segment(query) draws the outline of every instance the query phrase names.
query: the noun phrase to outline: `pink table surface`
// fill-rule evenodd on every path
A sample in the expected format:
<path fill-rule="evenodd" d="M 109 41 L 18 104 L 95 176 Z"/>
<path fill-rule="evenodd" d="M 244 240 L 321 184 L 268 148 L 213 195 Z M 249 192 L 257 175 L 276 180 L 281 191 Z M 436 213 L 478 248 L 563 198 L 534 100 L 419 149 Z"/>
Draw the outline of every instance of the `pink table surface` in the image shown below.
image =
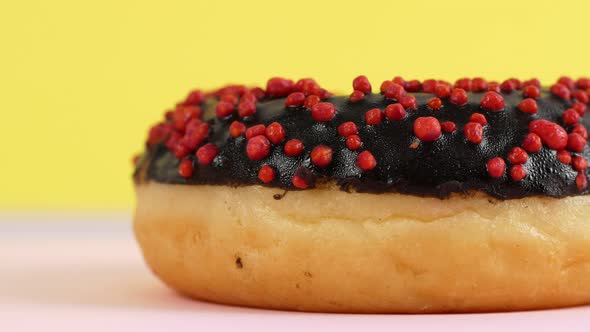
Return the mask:
<path fill-rule="evenodd" d="M 298 331 L 302 330 L 377 331 L 590 331 L 590 307 L 512 313 L 433 315 L 361 315 L 296 313 L 225 306 L 191 300 L 179 296 L 161 284 L 146 268 L 130 231 L 130 217 L 126 215 L 95 216 L 49 215 L 38 214 L 29 216 L 0 214 L 0 331 L 174 331 L 178 330 L 197 331 Z"/>

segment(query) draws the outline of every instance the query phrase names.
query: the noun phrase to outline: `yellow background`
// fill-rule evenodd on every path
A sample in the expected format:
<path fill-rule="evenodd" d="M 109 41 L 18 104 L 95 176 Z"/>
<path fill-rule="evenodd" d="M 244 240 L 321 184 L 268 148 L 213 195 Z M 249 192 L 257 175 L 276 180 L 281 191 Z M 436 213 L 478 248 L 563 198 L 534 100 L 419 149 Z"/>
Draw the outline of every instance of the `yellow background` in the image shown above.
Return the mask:
<path fill-rule="evenodd" d="M 590 75 L 589 39 L 590 1 L 409 1 L 212 1 L 128 1 L 116 0 L 90 1 L 59 0 L 49 1 L 1 1 L 0 13 L 0 208 L 59 209 L 127 209 L 133 205 L 130 157 L 141 148 L 149 125 L 193 87 L 209 88 L 229 82 L 262 84 L 274 74 L 294 78 L 312 76 L 329 89 L 349 93 L 352 77 L 365 73 L 376 86 L 395 75 L 423 79 L 431 76 L 453 80 L 461 76 L 481 75 L 491 79 L 537 76 L 546 84 L 562 74 L 577 76 Z"/>

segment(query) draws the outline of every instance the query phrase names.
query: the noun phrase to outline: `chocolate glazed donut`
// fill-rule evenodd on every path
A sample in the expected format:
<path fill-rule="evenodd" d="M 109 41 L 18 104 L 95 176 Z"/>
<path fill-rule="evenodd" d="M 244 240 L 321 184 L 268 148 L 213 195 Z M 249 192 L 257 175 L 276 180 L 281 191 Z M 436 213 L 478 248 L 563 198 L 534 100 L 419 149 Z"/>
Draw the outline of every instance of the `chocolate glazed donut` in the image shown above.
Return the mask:
<path fill-rule="evenodd" d="M 409 313 L 504 311 L 560 307 L 590 303 L 590 198 L 587 177 L 588 156 L 587 131 L 590 79 L 561 78 L 547 89 L 536 80 L 509 79 L 499 83 L 478 78 L 458 80 L 454 85 L 440 80 L 406 81 L 399 77 L 383 82 L 377 94 L 365 76 L 354 78 L 351 96 L 335 96 L 311 79 L 270 78 L 265 89 L 233 85 L 206 93 L 195 89 L 149 131 L 145 152 L 137 158 L 134 176 L 137 201 L 133 228 L 145 260 L 156 275 L 170 287 L 191 297 L 215 302 L 277 309 L 336 312 Z"/>
<path fill-rule="evenodd" d="M 513 78 L 500 84 L 480 79 L 461 79 L 453 86 L 442 81 L 406 82 L 399 78 L 382 83 L 381 94 L 371 94 L 371 85 L 365 76 L 354 79 L 354 91 L 350 97 L 333 97 L 310 79 L 297 82 L 276 78 L 270 80 L 265 95 L 261 89 L 249 90 L 242 86 L 229 86 L 207 96 L 198 91 L 192 92 L 164 121 L 151 129 L 147 149 L 138 168 L 136 180 L 141 181 L 139 169 L 146 168 L 145 178 L 163 183 L 184 184 L 247 185 L 257 184 L 289 190 L 312 188 L 318 182 L 335 181 L 342 190 L 373 193 L 394 192 L 424 196 L 447 197 L 452 193 L 479 190 L 500 199 L 509 199 L 535 195 L 561 197 L 588 193 L 586 174 L 588 156 L 586 122 L 588 80 L 563 78 L 548 90 L 540 88 L 538 80 L 521 82 Z"/>

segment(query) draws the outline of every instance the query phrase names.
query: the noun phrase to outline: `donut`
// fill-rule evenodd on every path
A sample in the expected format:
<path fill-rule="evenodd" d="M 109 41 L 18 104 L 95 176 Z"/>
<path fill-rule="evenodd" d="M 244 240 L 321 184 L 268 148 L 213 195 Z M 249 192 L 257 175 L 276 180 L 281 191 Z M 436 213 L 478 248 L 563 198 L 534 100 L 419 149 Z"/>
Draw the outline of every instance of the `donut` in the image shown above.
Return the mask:
<path fill-rule="evenodd" d="M 193 90 L 149 130 L 144 152 L 135 158 L 134 183 L 137 199 L 133 230 L 148 266 L 169 287 L 189 297 L 218 303 L 274 309 L 319 312 L 380 313 L 433 313 L 510 311 L 563 307 L 590 303 L 590 191 L 588 184 L 587 108 L 590 91 L 590 79 L 562 77 L 554 84 L 544 88 L 536 78 L 523 81 L 513 78 L 500 82 L 465 77 L 452 84 L 443 80 L 405 80 L 398 76 L 374 88 L 366 75 L 354 78 L 352 94 L 333 94 L 308 77 L 297 81 L 279 77 L 270 78 L 264 88 L 232 84 L 213 91 Z"/>

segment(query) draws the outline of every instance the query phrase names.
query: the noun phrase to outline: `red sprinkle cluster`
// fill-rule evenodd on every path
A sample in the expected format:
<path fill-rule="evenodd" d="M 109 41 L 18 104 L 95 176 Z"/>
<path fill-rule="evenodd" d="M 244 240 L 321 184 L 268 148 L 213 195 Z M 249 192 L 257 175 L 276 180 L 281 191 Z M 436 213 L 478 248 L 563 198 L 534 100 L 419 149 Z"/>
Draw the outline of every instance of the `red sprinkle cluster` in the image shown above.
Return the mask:
<path fill-rule="evenodd" d="M 529 155 L 537 153 L 544 147 L 555 151 L 556 160 L 568 165 L 578 172 L 575 182 L 579 190 L 585 190 L 588 182 L 584 172 L 589 164 L 581 154 L 585 149 L 588 138 L 587 128 L 580 123 L 590 101 L 590 78 L 581 78 L 576 81 L 568 77 L 561 77 L 549 89 L 549 93 L 567 103 L 568 107 L 555 121 L 533 118 L 542 105 L 536 101 L 543 93 L 537 78 L 523 81 L 513 78 L 501 82 L 489 81 L 482 78 L 460 78 L 453 84 L 442 80 L 428 79 L 423 81 L 409 80 L 397 76 L 380 84 L 379 90 L 386 100 L 390 101 L 385 109 L 373 108 L 363 112 L 364 123 L 351 121 L 340 123 L 337 127 L 338 135 L 343 138 L 343 145 L 351 151 L 360 150 L 363 145 L 358 126 L 378 126 L 384 121 L 402 121 L 408 117 L 408 113 L 418 109 L 417 98 L 410 93 L 424 93 L 434 95 L 425 104 L 434 113 L 443 111 L 445 102 L 461 106 L 470 103 L 468 92 L 482 92 L 481 98 L 470 102 L 478 103 L 482 111 L 471 114 L 467 123 L 461 129 L 452 121 L 440 121 L 434 116 L 416 117 L 413 123 L 413 133 L 419 141 L 415 141 L 416 147 L 422 142 L 428 144 L 460 130 L 467 141 L 473 144 L 480 144 L 486 139 L 488 120 L 483 113 L 512 111 L 506 107 L 504 96 L 517 93 L 522 99 L 515 110 L 530 115 L 529 132 L 520 145 L 512 148 L 507 155 L 491 158 L 485 166 L 490 177 L 494 179 L 502 179 L 507 173 L 514 183 L 526 179 Z M 192 178 L 196 167 L 207 167 L 215 163 L 220 148 L 208 141 L 211 126 L 202 120 L 203 106 L 208 97 L 217 99 L 215 114 L 219 121 L 231 120 L 228 131 L 230 137 L 234 139 L 245 137 L 246 143 L 245 152 L 251 160 L 258 161 L 267 158 L 274 146 L 282 146 L 282 150 L 287 157 L 299 157 L 306 151 L 303 142 L 287 132 L 281 123 L 247 125 L 256 113 L 258 103 L 275 98 L 284 98 L 285 110 L 295 112 L 306 111 L 315 122 L 326 123 L 334 122 L 338 112 L 335 105 L 326 100 L 332 95 L 314 80 L 307 78 L 296 81 L 279 77 L 275 77 L 268 80 L 265 88 L 231 85 L 206 93 L 200 90 L 191 91 L 183 101 L 177 104 L 174 110 L 166 113 L 164 121 L 152 127 L 146 143 L 148 147 L 162 142 L 179 160 L 178 172 L 185 179 Z M 307 150 L 312 164 L 320 168 L 330 167 L 335 154 L 332 146 L 318 145 Z M 353 80 L 349 103 L 359 103 L 372 93 L 372 84 L 366 76 L 360 75 Z M 378 161 L 369 150 L 364 150 L 357 153 L 356 164 L 361 171 L 371 171 L 378 165 Z M 292 179 L 293 186 L 303 189 L 312 186 L 312 170 L 301 166 Z M 271 183 L 276 177 L 277 170 L 270 165 L 265 164 L 259 169 L 258 177 L 262 183 Z"/>
<path fill-rule="evenodd" d="M 566 101 L 571 101 L 572 95 L 575 100 L 570 108 L 564 111 L 561 118 L 562 123 L 567 127 L 571 127 L 570 134 L 558 123 L 543 119 L 532 120 L 529 124 L 529 133 L 522 143 L 522 147 L 514 147 L 507 156 L 508 161 L 512 164 L 509 174 L 513 181 L 518 182 L 527 176 L 525 165 L 528 159 L 528 153 L 538 153 L 544 144 L 548 148 L 556 151 L 556 159 L 565 164 L 570 164 L 577 171 L 576 184 L 580 191 L 586 189 L 587 185 L 586 175 L 582 172 L 587 168 L 587 160 L 582 156 L 576 155 L 572 157 L 572 153 L 579 153 L 583 151 L 586 145 L 588 137 L 586 128 L 578 122 L 587 110 L 586 105 L 589 101 L 588 94 L 590 87 L 590 79 L 583 78 L 575 82 L 570 78 L 562 76 L 550 89 L 551 94 Z M 518 108 L 522 112 L 530 114 L 536 114 L 539 107 L 535 99 L 541 96 L 539 81 L 534 79 L 525 82 L 519 87 L 518 81 L 511 83 L 506 81 L 499 87 L 506 93 L 522 87 L 524 99 L 519 103 Z M 502 177 L 505 168 L 503 159 L 496 157 L 489 161 L 487 167 L 489 175 L 493 178 Z M 500 109 L 500 96 L 493 96 L 494 102 L 490 96 L 481 100 L 481 106 L 491 110 Z"/>

